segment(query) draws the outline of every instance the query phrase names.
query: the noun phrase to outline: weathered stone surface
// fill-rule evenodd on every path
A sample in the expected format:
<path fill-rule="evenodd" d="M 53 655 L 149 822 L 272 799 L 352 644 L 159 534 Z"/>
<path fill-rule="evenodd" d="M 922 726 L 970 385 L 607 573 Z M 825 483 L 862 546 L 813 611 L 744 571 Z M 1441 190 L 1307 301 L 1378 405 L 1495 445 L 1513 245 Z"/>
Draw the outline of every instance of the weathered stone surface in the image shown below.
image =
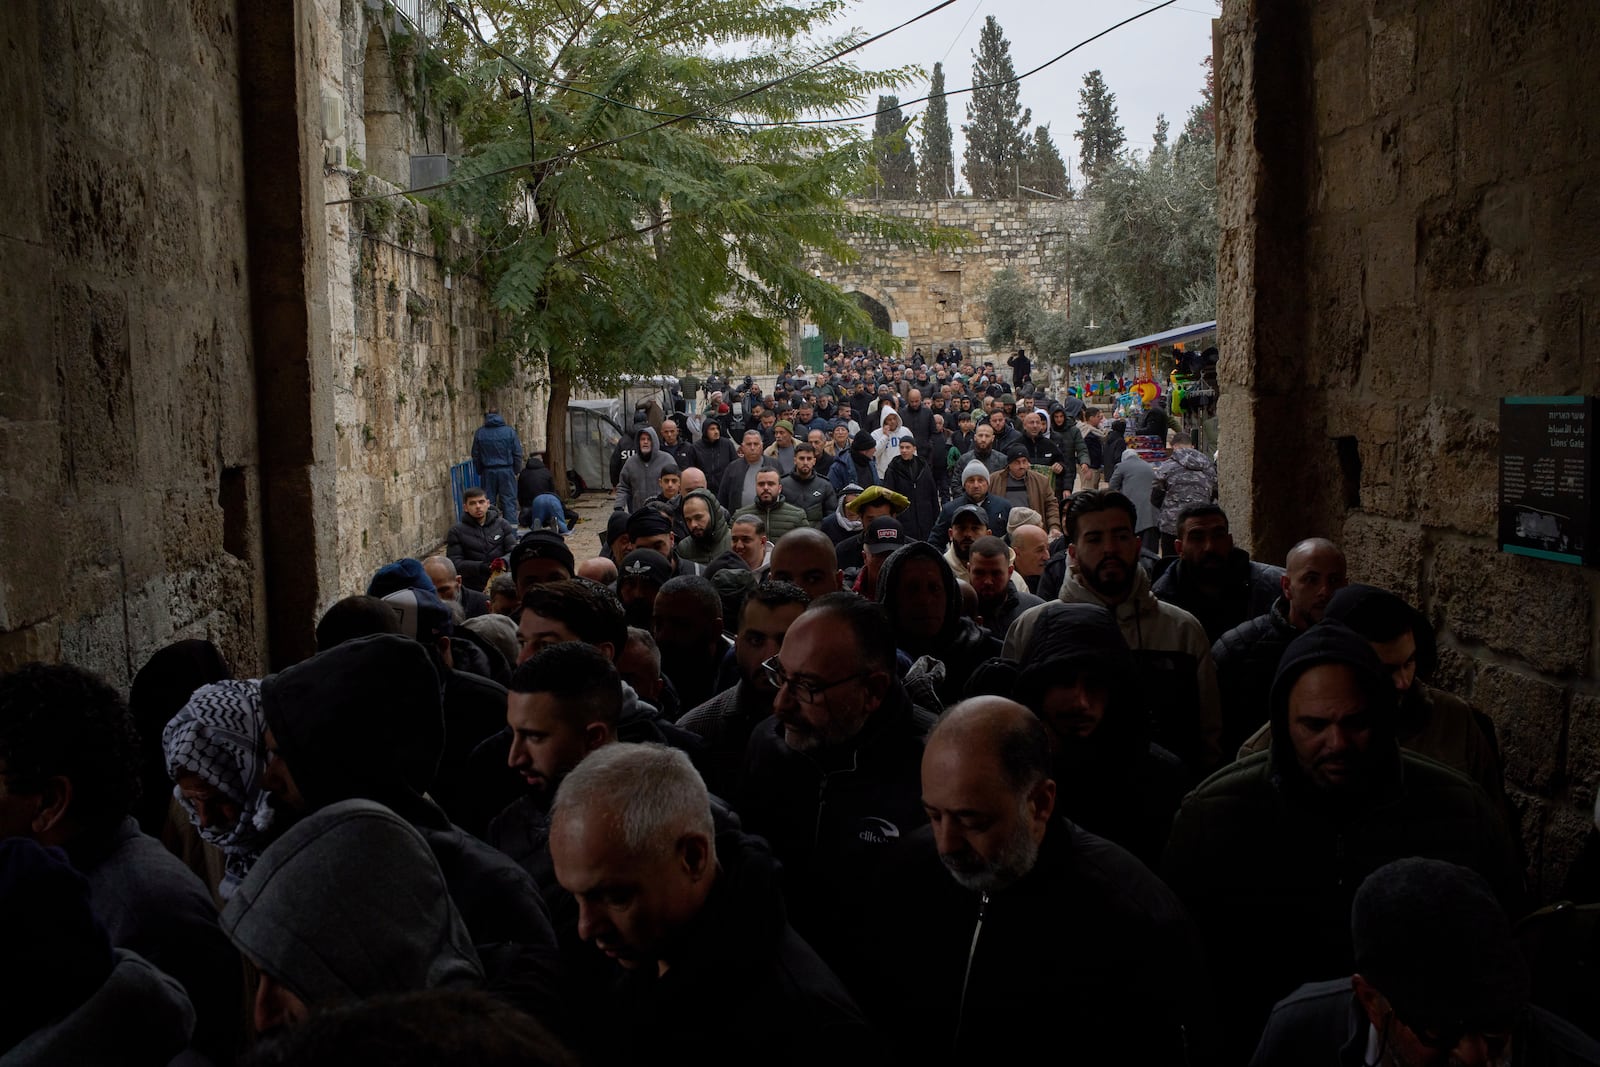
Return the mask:
<path fill-rule="evenodd" d="M 1592 596 L 1584 575 L 1573 567 L 1500 553 L 1488 545 L 1451 540 L 1440 543 L 1436 549 L 1431 597 L 1435 615 L 1460 640 L 1476 642 L 1519 657 L 1538 670 L 1554 673 L 1584 671 L 1590 644 Z"/>
<path fill-rule="evenodd" d="M 1478 672 L 1473 693 L 1473 703 L 1495 721 L 1507 782 L 1543 794 L 1553 785 L 1560 770 L 1558 757 L 1564 725 L 1565 694 L 1560 688 L 1528 675 L 1489 665 Z"/>
<path fill-rule="evenodd" d="M 1339 542 L 1346 555 L 1349 580 L 1373 585 L 1392 591 L 1412 603 L 1418 603 L 1423 559 L 1423 538 L 1415 525 L 1377 517 L 1361 512 L 1352 512 L 1347 515 Z"/>
<path fill-rule="evenodd" d="M 1574 693 L 1571 698 L 1568 723 L 1565 772 L 1575 791 L 1575 798 L 1578 802 L 1592 805 L 1597 790 L 1600 786 L 1600 697 Z"/>
<path fill-rule="evenodd" d="M 1498 441 L 1496 424 L 1473 413 L 1435 403 L 1423 408 L 1403 407 L 1400 420 L 1404 431 L 1399 440 L 1399 491 L 1418 520 L 1428 526 L 1451 528 L 1466 533 L 1488 535 L 1494 531 L 1496 519 L 1497 472 L 1494 464 Z"/>

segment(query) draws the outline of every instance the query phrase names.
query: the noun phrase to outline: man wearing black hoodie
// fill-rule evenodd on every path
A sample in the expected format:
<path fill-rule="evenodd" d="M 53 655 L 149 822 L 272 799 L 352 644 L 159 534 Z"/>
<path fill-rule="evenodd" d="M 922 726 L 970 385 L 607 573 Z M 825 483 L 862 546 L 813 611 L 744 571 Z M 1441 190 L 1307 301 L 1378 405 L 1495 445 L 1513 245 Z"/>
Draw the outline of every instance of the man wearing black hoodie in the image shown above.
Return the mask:
<path fill-rule="evenodd" d="M 1503 820 L 1481 788 L 1453 770 L 1400 749 L 1393 732 L 1391 682 L 1368 643 L 1342 623 L 1325 621 L 1293 640 L 1283 658 L 1271 692 L 1271 750 L 1241 760 L 1214 775 L 1188 796 L 1176 819 L 1163 861 L 1164 878 L 1185 902 L 1202 935 L 1219 991 L 1224 1062 L 1245 1062 L 1273 1004 L 1304 982 L 1351 971 L 1354 965 L 1348 920 L 1353 892 L 1368 874 L 1394 859 L 1415 855 L 1461 863 L 1484 875 L 1509 914 L 1518 916 L 1524 894 L 1514 846 Z M 1272 931 L 1274 936 L 1251 939 L 1241 952 L 1246 931 Z"/>
<path fill-rule="evenodd" d="M 417 829 L 437 859 L 452 898 L 477 946 L 511 945 L 519 959 L 506 965 L 519 975 L 543 965 L 555 941 L 550 921 L 532 880 L 509 858 L 463 832 L 427 795 L 444 750 L 445 732 L 438 674 L 419 644 L 401 635 L 383 634 L 348 641 L 263 680 L 261 698 L 270 758 L 262 779 L 281 818 L 298 818 L 343 800 L 361 798 L 383 804 Z"/>
<path fill-rule="evenodd" d="M 1248 552 L 1235 546 L 1225 511 L 1216 504 L 1189 506 L 1177 517 L 1177 559 L 1152 584 L 1152 593 L 1160 600 L 1178 606 L 1193 615 L 1204 627 L 1208 642 L 1214 642 L 1231 629 L 1270 610 L 1280 593 L 1285 569 L 1252 560 Z"/>
<path fill-rule="evenodd" d="M 962 613 L 961 592 L 950 565 L 939 551 L 926 542 L 914 541 L 895 551 L 884 564 L 877 583 L 877 597 L 888 616 L 896 644 L 914 661 L 923 655 L 931 655 L 945 665 L 945 676 L 939 687 L 939 697 L 947 706 L 960 700 L 966 681 L 982 662 L 1000 655 L 1002 642 Z"/>
<path fill-rule="evenodd" d="M 580 935 L 620 965 L 624 974 L 598 1012 L 584 1060 L 594 1063 L 805 1064 L 875 1062 L 879 1050 L 844 986 L 787 922 L 775 859 L 762 842 L 733 830 L 716 831 L 705 786 L 683 753 L 661 747 L 617 743 L 600 749 L 579 764 L 558 788 L 551 816 L 550 850 L 557 879 L 578 901 Z"/>

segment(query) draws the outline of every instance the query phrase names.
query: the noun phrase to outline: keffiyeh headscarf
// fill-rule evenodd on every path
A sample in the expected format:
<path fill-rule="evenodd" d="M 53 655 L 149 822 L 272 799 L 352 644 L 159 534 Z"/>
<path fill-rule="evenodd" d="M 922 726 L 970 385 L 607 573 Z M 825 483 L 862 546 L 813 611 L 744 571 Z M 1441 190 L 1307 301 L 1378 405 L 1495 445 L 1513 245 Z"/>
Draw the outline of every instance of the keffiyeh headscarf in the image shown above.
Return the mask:
<path fill-rule="evenodd" d="M 226 900 L 270 841 L 273 812 L 261 782 L 266 760 L 259 680 L 228 680 L 201 687 L 165 727 L 162 738 L 169 776 L 175 780 L 182 774 L 195 774 L 241 810 L 238 820 L 231 828 L 202 827 L 194 806 L 176 786 L 174 794 L 205 841 L 223 850 L 227 872 L 218 893 Z"/>

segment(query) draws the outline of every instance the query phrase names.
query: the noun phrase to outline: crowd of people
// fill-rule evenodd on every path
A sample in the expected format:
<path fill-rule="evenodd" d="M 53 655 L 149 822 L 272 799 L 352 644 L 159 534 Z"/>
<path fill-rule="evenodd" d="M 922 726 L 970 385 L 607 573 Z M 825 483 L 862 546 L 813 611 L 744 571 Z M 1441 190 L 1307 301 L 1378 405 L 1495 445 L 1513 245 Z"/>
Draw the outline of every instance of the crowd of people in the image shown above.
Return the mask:
<path fill-rule="evenodd" d="M 526 470 L 469 493 L 442 555 L 391 562 L 317 621 L 315 656 L 261 679 L 238 679 L 208 642 L 178 641 L 144 663 L 127 697 L 77 666 L 33 664 L 0 677 L 0 936 L 9 963 L 0 1063 L 498 1064 L 1107 1062 L 1239 1065 L 1600 1064 L 1596 1006 L 1570 997 L 1554 1015 L 1538 991 L 1570 987 L 1589 959 L 1528 951 L 1517 924 L 1534 907 L 1491 719 L 1433 682 L 1438 653 L 1430 621 L 1393 592 L 1352 581 L 1338 544 L 1310 530 L 1278 566 L 1235 546 L 1210 460 L 1172 433 L 1172 457 L 1153 467 L 1077 396 L 1045 397 L 1024 357 L 1005 381 L 992 364 L 943 349 L 927 360 L 834 350 L 822 374 L 785 373 L 771 395 L 709 379 L 637 429 L 617 466 L 616 509 L 591 559 L 575 556 L 565 532 L 506 499 Z"/>

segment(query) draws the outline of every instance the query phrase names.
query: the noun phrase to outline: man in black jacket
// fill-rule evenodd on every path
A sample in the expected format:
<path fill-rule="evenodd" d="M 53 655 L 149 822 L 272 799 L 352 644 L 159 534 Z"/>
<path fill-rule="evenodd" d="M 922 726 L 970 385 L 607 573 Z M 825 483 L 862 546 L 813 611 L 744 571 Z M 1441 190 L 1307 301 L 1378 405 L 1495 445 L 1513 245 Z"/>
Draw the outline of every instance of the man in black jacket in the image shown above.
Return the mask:
<path fill-rule="evenodd" d="M 819 458 L 815 448 L 810 443 L 799 443 L 794 446 L 794 469 L 781 479 L 781 490 L 785 499 L 806 513 L 808 523 L 814 528 L 819 528 L 823 520 L 834 512 L 837 506 L 837 496 L 835 488 L 827 478 L 816 471 Z"/>
<path fill-rule="evenodd" d="M 1440 764 L 1401 750 L 1393 734 L 1393 686 L 1367 641 L 1331 619 L 1313 627 L 1289 644 L 1271 692 L 1271 748 L 1226 767 L 1188 796 L 1176 819 L 1163 861 L 1165 879 L 1185 902 L 1203 937 L 1219 989 L 1226 992 L 1218 1008 L 1224 1036 L 1223 1062 L 1245 1060 L 1273 1004 L 1306 981 L 1349 971 L 1353 964 L 1348 921 L 1352 893 L 1368 874 L 1396 858 L 1418 855 L 1461 863 L 1483 873 L 1510 915 L 1522 907 L 1522 880 L 1512 840 L 1498 812 L 1478 785 Z M 1294 934 L 1250 940 L 1250 952 L 1239 952 L 1241 933 L 1252 929 Z"/>
<path fill-rule="evenodd" d="M 1187 610 L 1203 625 L 1208 642 L 1216 642 L 1225 632 L 1268 611 L 1280 595 L 1285 569 L 1253 561 L 1247 552 L 1234 546 L 1226 513 L 1214 503 L 1187 507 L 1178 517 L 1177 532 L 1178 559 L 1153 583 L 1152 591 L 1158 599 Z"/>
<path fill-rule="evenodd" d="M 451 527 L 447 537 L 447 555 L 455 566 L 462 580 L 472 588 L 482 590 L 488 581 L 492 562 L 495 558 L 509 556 L 517 541 L 515 525 L 503 518 L 497 509 L 492 507 L 484 489 L 470 486 L 463 494 L 463 512 L 460 520 Z"/>
<path fill-rule="evenodd" d="M 1331 541 L 1317 537 L 1299 542 L 1288 552 L 1280 596 L 1267 611 L 1221 634 L 1212 647 L 1223 711 L 1222 751 L 1225 759 L 1231 758 L 1242 742 L 1268 720 L 1268 700 L 1272 682 L 1285 649 L 1298 634 L 1322 619 L 1333 594 L 1346 585 L 1346 562 L 1342 550 Z"/>
<path fill-rule="evenodd" d="M 888 930 L 881 950 L 866 954 L 895 972 L 878 977 L 867 962 L 862 988 L 884 997 L 876 1003 L 864 992 L 872 1016 L 895 1029 L 912 1062 L 987 1063 L 1039 1062 L 1044 1047 L 1077 1062 L 1163 1064 L 1188 1063 L 1188 1024 L 1201 998 L 1195 938 L 1175 896 L 1122 848 L 1080 829 L 1057 813 L 1046 730 L 1029 710 L 1005 698 L 985 697 L 962 702 L 945 713 L 929 738 L 921 766 L 922 800 L 931 824 L 912 833 L 880 889 L 895 901 L 872 920 Z M 1065 1012 L 1069 1034 L 1056 1021 Z"/>
<path fill-rule="evenodd" d="M 1513 1062 L 1520 1067 L 1600 1064 L 1600 1044 L 1566 1021 L 1530 1004 L 1530 973 L 1506 917 L 1484 879 L 1466 867 L 1414 857 L 1384 865 L 1367 878 L 1355 895 L 1350 922 L 1356 972 L 1348 977 L 1307 984 L 1276 1006 L 1250 1064 L 1254 1067 L 1300 1067 L 1309 1063 L 1361 1067 L 1367 1064 L 1484 1064 Z"/>
<path fill-rule="evenodd" d="M 787 922 L 774 859 L 761 842 L 732 830 L 716 832 L 706 787 L 682 753 L 660 747 L 619 744 L 597 750 L 574 769 L 558 789 L 551 815 L 550 850 L 557 879 L 579 904 L 579 934 L 622 967 L 624 974 L 599 1012 L 587 1063 L 795 1064 L 874 1062 L 878 1052 L 861 1015 L 837 977 Z M 715 1023 L 709 1024 L 705 1012 L 714 1005 Z"/>
<path fill-rule="evenodd" d="M 913 705 L 898 677 L 893 639 L 883 609 L 851 593 L 833 593 L 818 599 L 790 626 L 778 654 L 765 664 L 776 692 L 772 717 L 751 734 L 738 808 L 747 829 L 768 839 L 783 866 L 787 893 L 797 928 L 817 942 L 825 958 L 832 958 L 825 939 L 839 936 L 837 917 L 851 907 L 889 845 L 926 820 L 919 799 L 922 740 L 934 717 Z"/>
<path fill-rule="evenodd" d="M 897 647 L 913 660 L 931 654 L 945 666 L 945 677 L 938 690 L 941 701 L 947 705 L 960 700 L 966 681 L 981 663 L 1000 654 L 1002 642 L 962 613 L 961 592 L 952 568 L 941 553 L 926 542 L 912 541 L 895 551 L 885 563 L 876 584 L 876 595 L 888 616 Z"/>

